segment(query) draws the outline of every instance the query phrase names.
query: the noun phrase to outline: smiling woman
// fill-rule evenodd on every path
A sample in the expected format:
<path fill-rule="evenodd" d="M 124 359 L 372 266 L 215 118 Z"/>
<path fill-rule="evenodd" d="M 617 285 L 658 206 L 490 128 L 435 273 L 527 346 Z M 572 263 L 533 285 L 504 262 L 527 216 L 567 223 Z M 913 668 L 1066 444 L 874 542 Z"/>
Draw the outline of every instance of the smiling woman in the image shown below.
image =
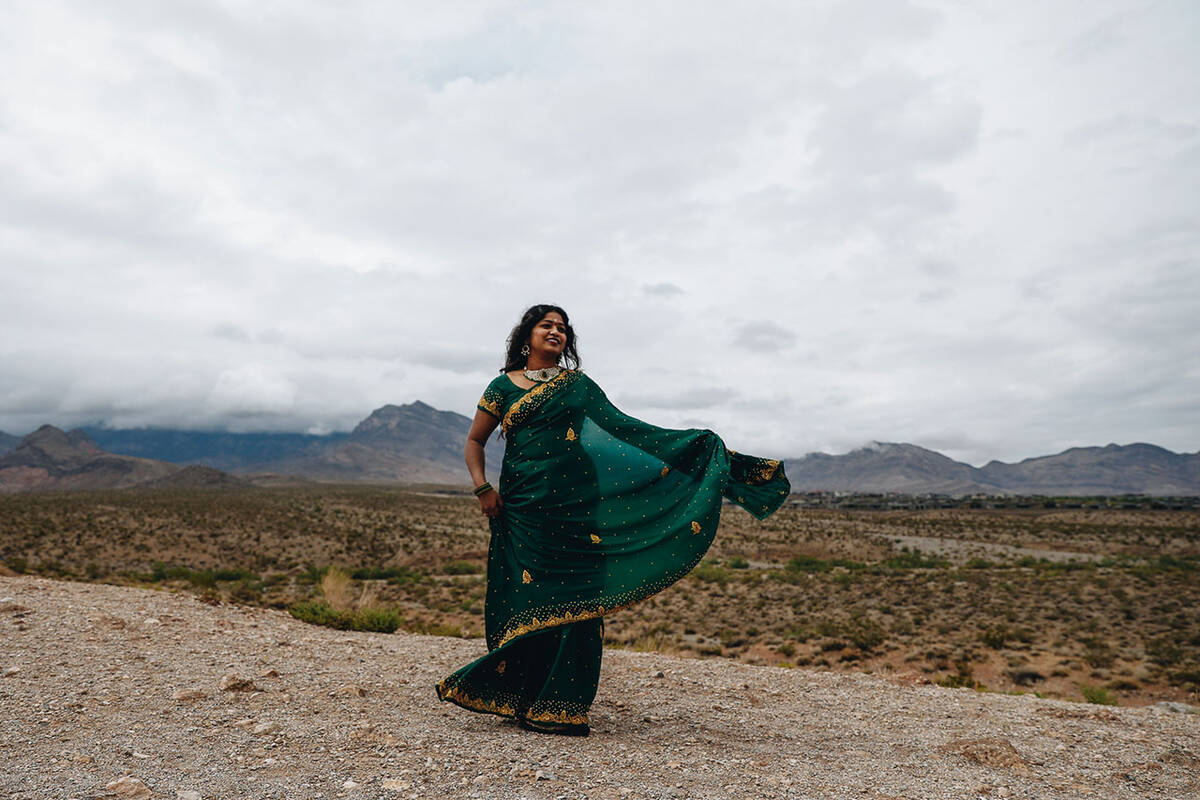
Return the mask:
<path fill-rule="evenodd" d="M 464 451 L 481 509 L 491 525 L 485 617 L 488 653 L 437 683 L 438 696 L 468 709 L 516 719 L 523 727 L 543 732 L 586 735 L 589 731 L 588 713 L 596 692 L 601 660 L 604 616 L 662 590 L 689 572 L 706 552 L 717 529 L 723 495 L 763 519 L 781 505 L 790 490 L 781 462 L 733 453 L 712 430 L 666 430 L 626 416 L 610 403 L 601 388 L 580 372 L 575 333 L 563 308 L 540 304 L 527 310 L 509 338 L 505 368 L 484 390 Z M 508 438 L 497 491 L 485 479 L 484 444 L 499 424 Z"/>

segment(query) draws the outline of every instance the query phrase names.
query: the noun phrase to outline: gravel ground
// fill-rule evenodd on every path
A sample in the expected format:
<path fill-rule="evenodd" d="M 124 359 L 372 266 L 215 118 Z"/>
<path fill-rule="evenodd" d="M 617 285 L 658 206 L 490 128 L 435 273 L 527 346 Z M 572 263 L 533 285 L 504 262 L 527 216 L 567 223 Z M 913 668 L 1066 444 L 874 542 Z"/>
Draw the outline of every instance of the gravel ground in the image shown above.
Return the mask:
<path fill-rule="evenodd" d="M 1200 715 L 1180 704 L 1126 709 L 949 689 L 893 678 L 752 666 L 725 661 L 680 659 L 649 653 L 608 650 L 590 738 L 546 736 L 435 701 L 434 681 L 483 651 L 482 640 L 340 632 L 303 624 L 278 611 L 204 604 L 191 595 L 21 577 L 0 579 L 0 795 L 4 798 L 397 798 L 912 798 L 1187 798 L 1200 796 Z"/>

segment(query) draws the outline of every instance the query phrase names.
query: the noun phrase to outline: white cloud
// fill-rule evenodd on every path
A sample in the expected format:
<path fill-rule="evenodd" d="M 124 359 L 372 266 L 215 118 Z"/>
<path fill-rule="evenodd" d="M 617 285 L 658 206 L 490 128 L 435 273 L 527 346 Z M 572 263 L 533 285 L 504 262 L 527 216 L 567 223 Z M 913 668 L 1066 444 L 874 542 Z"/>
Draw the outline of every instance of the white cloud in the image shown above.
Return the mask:
<path fill-rule="evenodd" d="M 1187 1 L 970 4 L 867 1 L 685 6 L 675 3 L 370 3 L 126 2 L 106 5 L 44 0 L 0 11 L 0 392 L 0 429 L 22 433 L 45 421 L 306 430 L 346 429 L 379 404 L 417 399 L 468 413 L 502 358 L 503 339 L 525 305 L 548 300 L 566 305 L 578 330 L 585 365 L 629 411 L 663 424 L 714 427 L 740 448 L 783 455 L 907 438 L 973 461 L 1030 456 L 1067 444 L 1145 439 L 1179 450 L 1200 448 L 1187 399 L 1200 391 L 1194 369 L 1200 171 L 1199 13 Z"/>

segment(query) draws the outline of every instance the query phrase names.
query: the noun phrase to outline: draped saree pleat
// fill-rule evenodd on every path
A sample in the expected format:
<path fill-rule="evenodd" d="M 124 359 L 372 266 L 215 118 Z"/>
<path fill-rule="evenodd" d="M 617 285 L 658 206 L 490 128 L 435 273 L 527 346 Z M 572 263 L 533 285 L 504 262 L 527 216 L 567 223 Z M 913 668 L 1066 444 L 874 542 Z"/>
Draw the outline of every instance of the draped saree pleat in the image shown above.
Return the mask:
<path fill-rule="evenodd" d="M 485 606 L 487 654 L 437 683 L 438 697 L 469 709 L 517 719 L 531 727 L 564 733 L 587 733 L 589 707 L 596 693 L 602 650 L 603 616 L 664 589 L 689 572 L 701 559 L 715 536 L 723 496 L 762 519 L 780 507 L 790 490 L 781 462 L 730 452 L 712 430 L 666 430 L 625 415 L 614 407 L 597 384 L 579 371 L 571 370 L 525 391 L 502 375 L 488 385 L 478 407 L 501 419 L 507 440 L 499 482 L 504 512 L 492 520 Z"/>

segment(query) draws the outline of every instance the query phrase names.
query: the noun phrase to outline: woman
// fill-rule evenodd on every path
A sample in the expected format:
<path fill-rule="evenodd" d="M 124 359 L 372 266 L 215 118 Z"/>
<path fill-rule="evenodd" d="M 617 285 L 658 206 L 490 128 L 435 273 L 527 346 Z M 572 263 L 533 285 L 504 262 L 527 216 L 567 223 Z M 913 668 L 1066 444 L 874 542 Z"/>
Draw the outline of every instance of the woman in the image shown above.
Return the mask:
<path fill-rule="evenodd" d="M 781 506 L 790 489 L 780 462 L 732 453 L 711 430 L 663 430 L 617 411 L 594 382 L 580 371 L 575 334 L 562 307 L 538 304 L 527 310 L 509 337 L 505 369 L 484 391 L 467 440 L 465 456 L 481 509 L 491 527 L 485 607 L 487 654 L 437 683 L 438 697 L 469 709 L 516 719 L 523 727 L 544 732 L 587 735 L 589 709 L 596 693 L 602 652 L 603 616 L 662 590 L 689 572 L 705 554 L 717 529 L 723 495 L 762 519 Z M 498 424 L 503 425 L 507 441 L 497 492 L 485 478 L 484 444 Z"/>

